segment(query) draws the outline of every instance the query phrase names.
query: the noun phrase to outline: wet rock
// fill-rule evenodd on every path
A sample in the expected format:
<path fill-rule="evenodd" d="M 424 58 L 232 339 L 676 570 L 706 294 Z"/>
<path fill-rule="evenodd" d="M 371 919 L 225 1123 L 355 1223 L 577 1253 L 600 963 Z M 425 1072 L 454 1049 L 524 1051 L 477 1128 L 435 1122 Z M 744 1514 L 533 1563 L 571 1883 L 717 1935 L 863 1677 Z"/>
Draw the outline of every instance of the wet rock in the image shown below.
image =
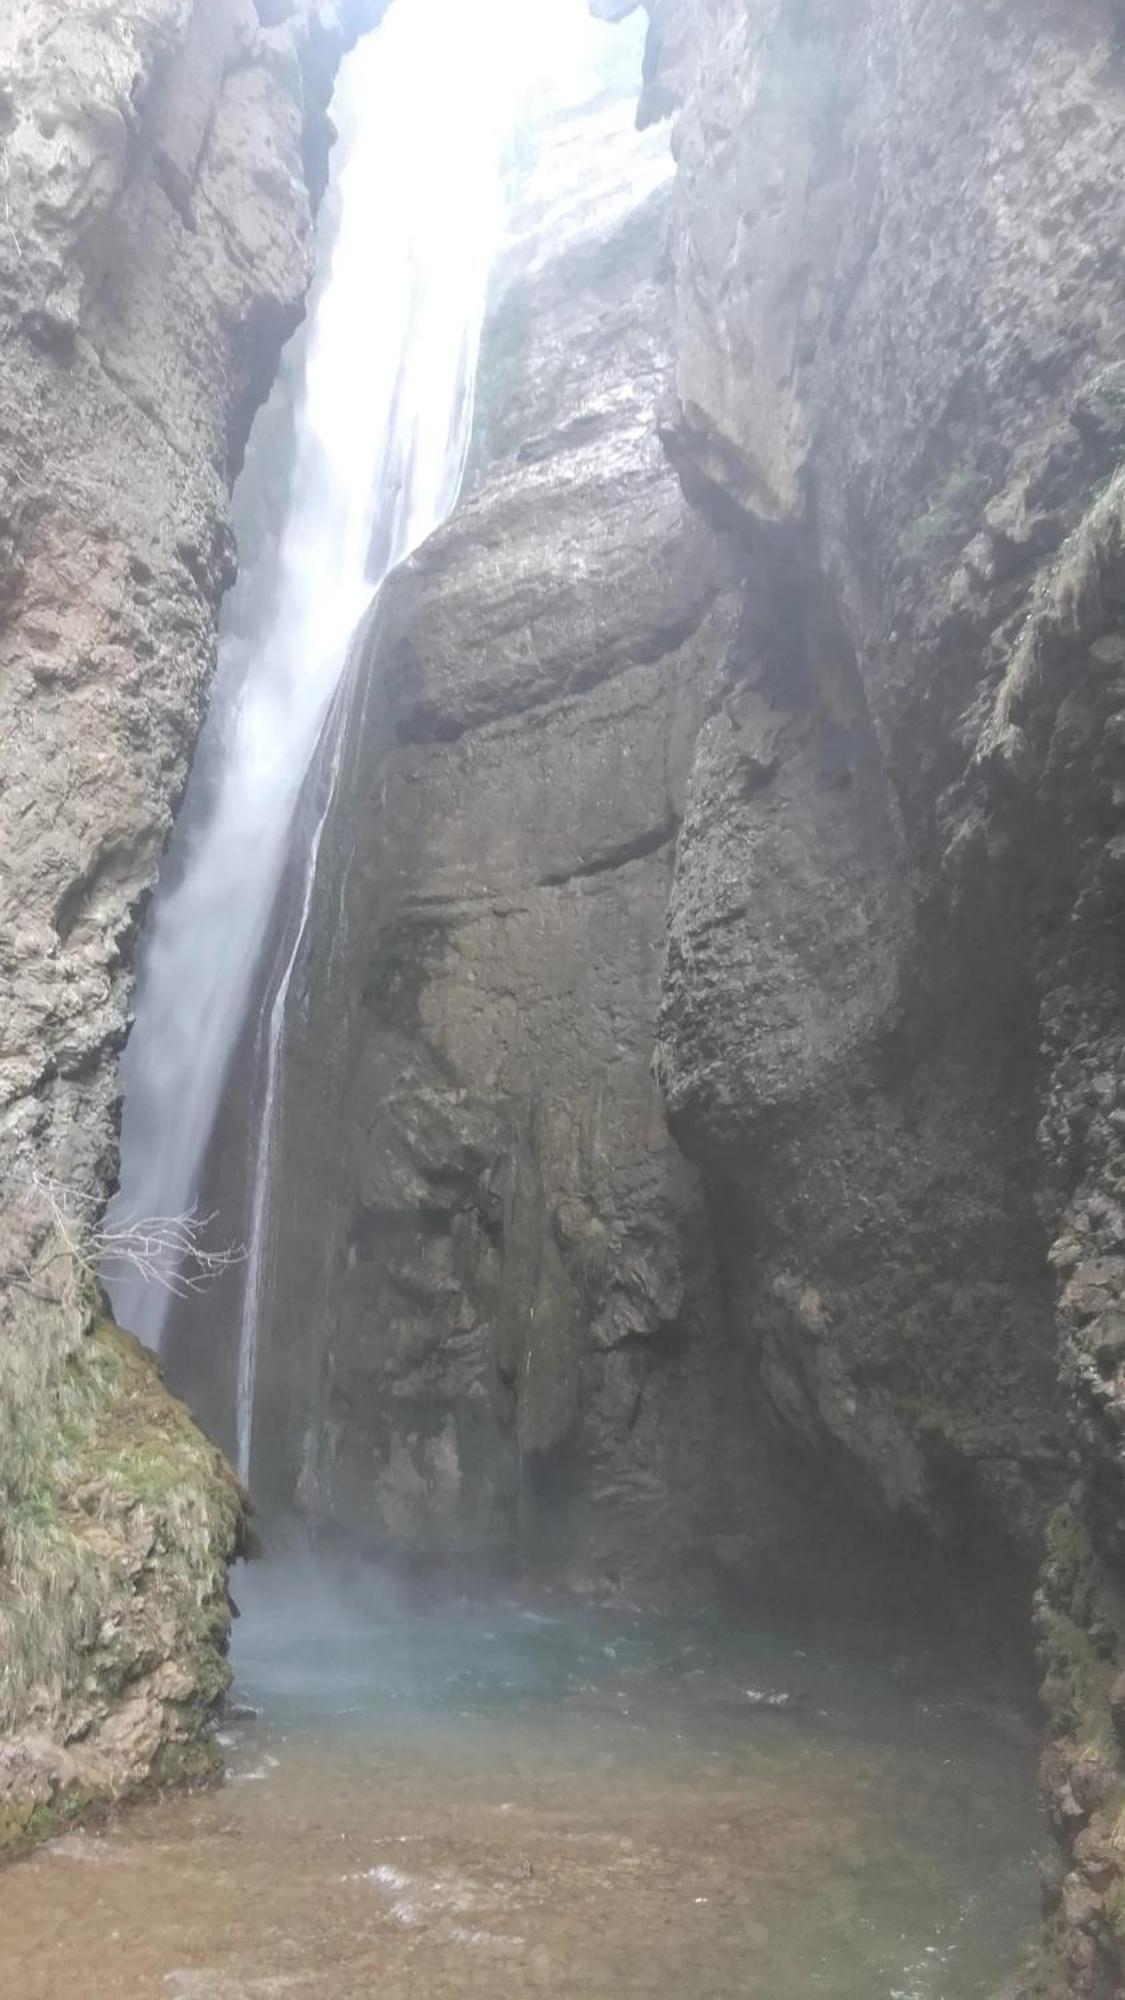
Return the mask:
<path fill-rule="evenodd" d="M 398 1553 L 533 1561 L 611 1587 L 646 1562 L 788 1569 L 802 1514 L 910 1524 L 1020 1612 L 1071 1448 L 1081 1477 L 1050 1523 L 1036 1617 L 1051 1743 L 1044 1770 L 1064 1859 L 1058 1938 L 1073 1994 L 1121 1988 L 1114 1731 L 1120 1730 L 1123 1379 L 1122 690 L 1125 512 L 1120 446 L 1119 21 L 1108 6 L 776 1 L 745 9 L 651 0 L 641 122 L 676 111 L 676 189 L 638 201 L 551 199 L 552 253 L 505 277 L 491 324 L 472 488 L 458 516 L 388 592 L 333 816 L 299 995 L 274 1233 L 281 1248 L 263 1418 L 281 1496 Z M 3 266 L 7 491 L 0 493 L 0 645 L 18 717 L 0 795 L 14 865 L 4 938 L 7 1161 L 102 1188 L 131 929 L 190 753 L 230 551 L 224 485 L 304 280 L 308 176 L 323 169 L 323 128 L 297 100 L 324 53 L 288 7 L 148 8 L 92 40 L 75 11 L 23 0 L 0 33 L 15 79 L 0 115 L 13 223 L 28 254 Z M 51 1281 L 0 1304 L 23 1355 L 58 1357 L 83 1314 Z M 44 1222 L 9 1202 L 8 1267 L 45 1272 Z M 42 18 L 56 28 L 48 65 L 33 67 L 24 34 Z"/>
<path fill-rule="evenodd" d="M 1091 1814 L 1111 1798 L 1119 1782 L 1119 1775 L 1112 1763 L 1097 1757 L 1085 1756 L 1072 1766 L 1070 1774 L 1070 1789 L 1083 1813 Z"/>

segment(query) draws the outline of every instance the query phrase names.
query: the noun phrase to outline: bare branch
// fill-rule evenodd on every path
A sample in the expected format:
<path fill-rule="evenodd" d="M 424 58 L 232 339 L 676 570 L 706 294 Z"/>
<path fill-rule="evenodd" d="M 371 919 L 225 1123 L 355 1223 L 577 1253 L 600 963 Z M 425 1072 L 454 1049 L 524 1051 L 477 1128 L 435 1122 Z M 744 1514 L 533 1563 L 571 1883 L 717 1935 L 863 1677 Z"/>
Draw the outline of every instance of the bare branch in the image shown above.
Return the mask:
<path fill-rule="evenodd" d="M 99 1199 L 35 1171 L 29 1180 L 29 1193 L 51 1221 L 62 1246 L 47 1263 L 66 1257 L 81 1271 L 94 1278 L 129 1269 L 181 1299 L 203 1292 L 226 1270 L 243 1262 L 247 1253 L 241 1245 L 209 1249 L 202 1238 L 217 1218 L 214 1213 L 201 1218 L 194 1208 L 180 1214 L 126 1219 L 110 1224 L 100 1218 Z"/>

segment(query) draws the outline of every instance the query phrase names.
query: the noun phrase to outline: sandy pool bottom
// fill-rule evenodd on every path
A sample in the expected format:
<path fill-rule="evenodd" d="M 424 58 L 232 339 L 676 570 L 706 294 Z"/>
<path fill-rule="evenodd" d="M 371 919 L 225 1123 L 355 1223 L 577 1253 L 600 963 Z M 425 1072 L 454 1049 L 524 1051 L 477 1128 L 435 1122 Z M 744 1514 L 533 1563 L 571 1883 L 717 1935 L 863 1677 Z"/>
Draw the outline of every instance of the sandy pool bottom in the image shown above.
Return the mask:
<path fill-rule="evenodd" d="M 926 1658 L 760 1632 L 506 1603 L 418 1602 L 377 1578 L 339 1590 L 317 1571 L 272 1571 L 251 1580 L 236 1652 L 239 1698 L 258 1711 L 224 1730 L 229 1775 L 220 1789 L 134 1808 L 101 1832 L 69 1835 L 0 1876 L 3 1991 L 15 2000 L 436 2000 L 468 1995 L 647 1996 L 652 2000 L 986 2000 L 1011 1966 L 1036 1913 L 1034 1856 L 1043 1839 L 1035 1794 L 1033 1724 L 996 1689 L 952 1685 Z"/>

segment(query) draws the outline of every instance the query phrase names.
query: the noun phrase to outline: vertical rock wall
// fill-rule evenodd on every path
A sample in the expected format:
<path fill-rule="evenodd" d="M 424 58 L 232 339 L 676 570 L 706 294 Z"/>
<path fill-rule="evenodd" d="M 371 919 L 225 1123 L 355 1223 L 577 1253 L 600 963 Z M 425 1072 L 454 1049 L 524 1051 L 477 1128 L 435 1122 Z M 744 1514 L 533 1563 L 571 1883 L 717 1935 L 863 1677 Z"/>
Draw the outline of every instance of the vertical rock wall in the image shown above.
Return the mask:
<path fill-rule="evenodd" d="M 1064 1863 L 1051 1893 L 1062 1988 L 1084 1996 L 1122 1991 L 1122 1269 L 1122 857 L 1125 766 L 1122 24 L 1119 5 L 1069 0 L 651 0 L 642 118 L 675 117 L 676 183 L 619 131 L 597 190 L 545 185 L 492 313 L 475 486 L 452 523 L 389 588 L 366 650 L 291 1029 L 259 1418 L 269 1493 L 402 1555 L 538 1563 L 583 1584 L 716 1564 L 759 1579 L 790 1571 L 830 1516 L 908 1527 L 1019 1598 L 1047 1539 L 1036 1615 L 1053 1743 L 1046 1768 Z M 54 1501 L 74 1469 L 51 1457 L 51 1428 L 78 1380 L 93 1464 L 143 1361 L 102 1332 L 38 1181 L 95 1210 L 112 1170 L 114 1077 L 136 924 L 191 754 L 232 560 L 226 493 L 282 341 L 301 311 L 331 67 L 358 14 L 233 0 L 141 0 L 120 9 L 16 0 L 0 26 L 0 1335 L 0 1467 L 9 1522 L 39 1483 Z M 202 1500 L 184 1573 L 215 1609 L 190 1687 L 113 1629 L 102 1666 L 149 1675 L 141 1733 L 74 1705 L 97 1644 L 100 1577 L 39 1688 L 27 1671 L 4 1694 L 20 1752 L 3 1766 L 9 1826 L 65 1793 L 64 1733 L 109 1746 L 100 1789 L 138 1780 L 205 1710 L 238 1511 L 218 1465 L 187 1446 Z M 152 1553 L 113 1516 L 124 1603 Z M 18 1613 L 9 1527 L 0 1610 Z"/>
<path fill-rule="evenodd" d="M 745 1446 L 748 1389 L 741 1354 L 727 1342 L 699 1182 L 668 1136 L 650 1069 L 664 923 L 688 760 L 704 709 L 710 661 L 738 614 L 737 562 L 685 504 L 655 430 L 669 368 L 667 295 L 659 279 L 670 170 L 663 135 L 638 141 L 629 108 L 600 105 L 548 137 L 486 330 L 474 487 L 449 524 L 386 589 L 365 651 L 290 1034 L 274 1237 L 278 1279 L 263 1328 L 257 1437 L 262 1482 L 386 1552 L 438 1560 L 546 1563 L 580 1583 L 633 1573 L 639 1560 L 713 1560 L 760 1526 L 752 1500 L 763 1475 Z"/>
<path fill-rule="evenodd" d="M 880 600 L 878 665 L 828 478 L 813 474 L 816 405 L 830 469 L 849 451 L 874 330 L 888 343 L 907 229 L 934 233 L 951 188 L 935 184 L 922 220 L 910 211 L 908 130 L 939 127 L 968 39 L 891 120 L 892 84 L 872 58 L 871 22 L 818 10 L 684 8 L 658 17 L 650 42 L 645 116 L 683 100 L 672 201 L 548 204 L 512 258 L 487 334 L 476 487 L 451 524 L 389 589 L 364 661 L 288 1057 L 276 1299 L 264 1326 L 261 1407 L 277 1492 L 395 1552 L 550 1560 L 588 1581 L 718 1557 L 750 1576 L 815 1567 L 823 1547 L 798 1531 L 810 1492 L 832 1491 L 832 1511 L 923 1535 L 1023 1608 L 1063 1463 L 1051 1281 L 1036 1194 L 1037 1031 L 1025 913 L 998 889 L 945 894 L 933 829 L 935 765 L 948 786 L 958 758 L 932 722 L 911 733 L 899 709 L 916 701 L 922 593 L 941 619 L 929 530 L 902 485 L 897 410 L 862 428 L 856 449 L 913 555 L 887 550 L 902 601 Z M 946 244 L 940 287 L 986 263 L 984 197 Z M 945 421 L 929 348 L 912 359 L 927 422 Z M 1029 303 L 1017 253 L 1010 301 L 1012 318 Z M 898 199 L 884 252 L 873 218 Z"/>
<path fill-rule="evenodd" d="M 1121 1991 L 1120 1816 L 1120 1047 L 1121 361 L 1122 52 L 1120 11 L 1104 4 L 772 0 L 726 8 L 653 0 L 641 119 L 674 118 L 677 171 L 663 261 L 653 219 L 509 288 L 493 323 L 485 438 L 496 461 L 456 520 L 389 593 L 339 820 L 296 1050 L 280 1240 L 295 1246 L 274 1321 L 272 1436 L 287 1437 L 288 1492 L 390 1549 L 543 1557 L 578 1578 L 633 1577 L 652 1553 L 720 1552 L 750 1577 L 789 1563 L 802 1498 L 913 1528 L 1023 1618 L 1047 1538 L 1037 1614 L 1053 1743 L 1047 1773 L 1066 1864 L 1052 1894 L 1061 1982 L 1078 1995 Z M 304 1162 L 327 1049 L 335 1096 Z M 670 1132 L 695 1173 L 676 1162 L 646 1078 L 650 1049 Z M 285 1414 L 312 1411 L 302 1445 Z"/>
<path fill-rule="evenodd" d="M 675 1131 L 742 1220 L 757 1217 L 757 1252 L 736 1257 L 735 1305 L 760 1343 L 762 1381 L 781 1419 L 880 1487 L 888 1503 L 924 1508 L 971 1555 L 1001 1531 L 1033 1552 L 1070 1443 L 1077 1477 L 1050 1528 L 1037 1617 L 1052 1745 L 1045 1768 L 1065 1865 L 1051 1891 L 1065 1990 L 1089 1996 L 1123 1991 L 1120 1708 L 1122 1515 L 1119 1341 L 1122 1284 L 1120 783 L 1116 748 L 1122 698 L 1123 190 L 1125 73 L 1120 8 L 1058 4 L 824 4 L 783 0 L 724 10 L 652 0 L 646 112 L 677 110 L 677 403 L 666 434 L 687 489 L 714 518 L 739 519 L 761 579 L 758 615 L 729 712 L 700 735 L 673 887 L 658 1062 Z M 756 786 L 738 791 L 749 728 Z"/>
<path fill-rule="evenodd" d="M 226 1630 L 221 1579 L 240 1515 L 203 1447 L 182 1451 L 177 1478 L 198 1484 L 193 1519 L 146 1515 L 142 1493 L 133 1527 L 72 1511 L 82 1465 L 97 1489 L 96 1466 L 68 1459 L 57 1431 L 77 1395 L 95 1460 L 100 1439 L 136 1419 L 142 1374 L 153 1427 L 180 1423 L 147 1363 L 98 1360 L 88 1242 L 113 1172 L 117 1053 L 125 1031 L 135 930 L 186 773 L 213 662 L 217 604 L 235 568 L 227 501 L 252 416 L 299 314 L 309 273 L 312 204 L 323 183 L 332 70 L 365 10 L 233 0 L 9 0 L 0 23 L 0 1497 L 0 1612 L 6 1636 L 2 1726 L 17 1733 L 0 1819 L 19 1832 L 27 1802 L 49 1807 L 76 1767 L 57 1755 L 80 1684 L 96 1690 L 85 1728 L 86 1793 L 122 1789 L 155 1767 L 163 1738 L 189 1739 L 208 1711 L 173 1658 L 144 1730 L 130 1744 L 121 1721 L 160 1636 L 122 1650 L 118 1614 L 145 1585 L 144 1520 L 165 1551 L 169 1596 L 162 1632 L 173 1655 L 188 1646 L 178 1615 L 216 1590 L 215 1643 Z"/>

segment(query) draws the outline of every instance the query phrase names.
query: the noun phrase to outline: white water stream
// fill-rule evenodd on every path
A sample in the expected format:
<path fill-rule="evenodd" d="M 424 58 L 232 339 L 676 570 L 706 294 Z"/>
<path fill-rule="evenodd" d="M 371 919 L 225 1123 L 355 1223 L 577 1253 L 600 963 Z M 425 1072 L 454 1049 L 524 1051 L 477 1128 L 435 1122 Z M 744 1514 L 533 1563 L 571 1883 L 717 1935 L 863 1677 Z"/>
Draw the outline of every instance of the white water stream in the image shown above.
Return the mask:
<path fill-rule="evenodd" d="M 291 835 L 299 798 L 347 663 L 351 641 L 384 576 L 444 520 L 460 490 L 471 426 L 474 377 L 489 268 L 502 234 L 505 157 L 529 98 L 591 62 L 592 44 L 609 33 L 590 21 L 585 0 L 393 0 L 388 15 L 345 61 L 331 111 L 340 135 L 321 229 L 322 269 L 312 297 L 289 492 L 269 552 L 271 588 L 249 572 L 227 600 L 212 708 L 142 951 L 135 1024 L 124 1062 L 125 1100 L 117 1222 L 196 1213 L 203 1164 L 252 995 L 281 880 L 291 863 Z M 279 1046 L 302 926 L 267 1003 L 259 1033 L 263 1067 L 254 1184 L 247 1192 L 246 1261 L 238 1372 L 238 1455 L 244 1476 L 249 1465 L 255 1360 Z M 166 1284 L 115 1272 L 111 1287 L 117 1317 L 158 1345 L 172 1294 Z M 297 858 L 297 901 L 307 915 L 323 815 L 305 856 Z"/>

